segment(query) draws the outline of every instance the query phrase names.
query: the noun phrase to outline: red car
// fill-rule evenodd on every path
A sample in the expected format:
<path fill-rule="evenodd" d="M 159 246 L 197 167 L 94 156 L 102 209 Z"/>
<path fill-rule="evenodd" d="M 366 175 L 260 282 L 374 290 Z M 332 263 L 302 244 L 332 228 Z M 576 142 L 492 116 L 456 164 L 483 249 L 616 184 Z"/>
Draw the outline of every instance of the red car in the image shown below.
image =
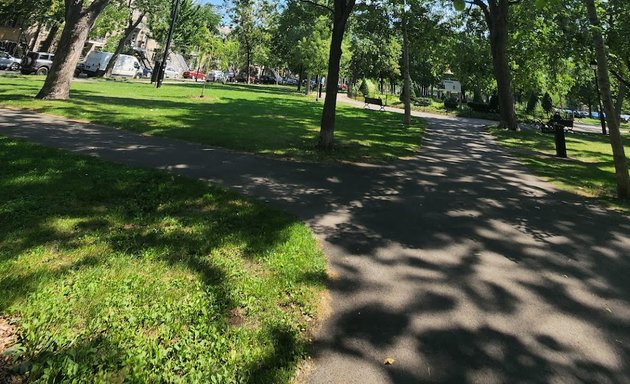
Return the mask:
<path fill-rule="evenodd" d="M 206 74 L 202 72 L 198 72 L 197 70 L 191 70 L 183 72 L 183 78 L 188 79 L 194 79 L 201 80 L 205 80 Z"/>

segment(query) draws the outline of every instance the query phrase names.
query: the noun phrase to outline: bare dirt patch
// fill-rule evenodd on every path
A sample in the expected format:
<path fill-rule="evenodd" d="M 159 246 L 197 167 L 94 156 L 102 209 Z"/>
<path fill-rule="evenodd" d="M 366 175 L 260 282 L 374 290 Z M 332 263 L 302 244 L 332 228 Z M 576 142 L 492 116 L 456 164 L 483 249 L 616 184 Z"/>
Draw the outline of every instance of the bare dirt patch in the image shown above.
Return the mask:
<path fill-rule="evenodd" d="M 6 355 L 5 352 L 11 347 L 16 344 L 18 340 L 17 333 L 17 327 L 11 319 L 4 316 L 0 316 L 0 384 L 20 384 L 26 382 L 26 378 L 13 372 L 14 361 L 11 357 Z"/>

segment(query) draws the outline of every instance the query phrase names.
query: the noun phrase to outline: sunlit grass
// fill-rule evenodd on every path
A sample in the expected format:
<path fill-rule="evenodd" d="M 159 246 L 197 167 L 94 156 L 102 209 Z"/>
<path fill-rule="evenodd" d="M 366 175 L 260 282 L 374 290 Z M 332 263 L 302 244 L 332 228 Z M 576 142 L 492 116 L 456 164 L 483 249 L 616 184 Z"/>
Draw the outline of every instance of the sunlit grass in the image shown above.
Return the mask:
<path fill-rule="evenodd" d="M 40 147 L 0 136 L 0 315 L 16 318 L 21 342 L 11 350 L 32 382 L 91 382 L 280 383 L 289 381 L 299 360 L 304 356 L 307 334 L 315 319 L 319 296 L 325 280 L 325 260 L 310 231 L 296 220 L 264 205 L 202 183 L 156 171 L 134 169 L 67 152 Z"/>
<path fill-rule="evenodd" d="M 625 209 L 630 209 L 630 203 L 616 200 L 616 183 L 614 166 L 609 138 L 598 134 L 584 133 L 567 133 L 566 138 L 567 150 L 569 159 L 560 159 L 555 157 L 555 147 L 553 134 L 547 134 L 536 131 L 525 131 L 517 132 L 492 128 L 491 131 L 500 143 L 512 149 L 514 154 L 518 157 L 537 174 L 548 179 L 561 188 L 582 195 L 599 199 L 613 206 Z M 630 135 L 625 134 L 624 139 L 626 158 L 630 153 Z"/>
<path fill-rule="evenodd" d="M 330 160 L 377 161 L 413 155 L 420 145 L 423 128 L 422 121 L 416 119 L 410 128 L 402 127 L 401 118 L 398 114 L 363 110 L 347 106 L 338 106 L 335 134 L 337 147 L 332 154 L 323 154 L 315 149 L 319 128 L 322 104 L 287 87 L 208 84 L 201 99 L 202 83 L 166 84 L 158 90 L 148 83 L 95 80 L 77 80 L 72 84 L 71 101 L 41 101 L 33 98 L 41 86 L 43 78 L 20 76 L 0 77 L 0 105 L 21 107 L 153 135 L 165 136 L 244 151 L 309 161 Z"/>

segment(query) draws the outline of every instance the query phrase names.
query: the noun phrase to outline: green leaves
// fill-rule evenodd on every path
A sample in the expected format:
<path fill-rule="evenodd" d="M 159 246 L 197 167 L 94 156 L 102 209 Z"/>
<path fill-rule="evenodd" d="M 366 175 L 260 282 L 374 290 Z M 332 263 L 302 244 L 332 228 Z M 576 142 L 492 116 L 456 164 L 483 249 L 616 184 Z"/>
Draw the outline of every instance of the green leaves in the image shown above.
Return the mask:
<path fill-rule="evenodd" d="M 453 5 L 455 10 L 460 11 L 460 12 L 465 10 L 465 7 L 466 5 L 464 0 L 453 0 Z"/>

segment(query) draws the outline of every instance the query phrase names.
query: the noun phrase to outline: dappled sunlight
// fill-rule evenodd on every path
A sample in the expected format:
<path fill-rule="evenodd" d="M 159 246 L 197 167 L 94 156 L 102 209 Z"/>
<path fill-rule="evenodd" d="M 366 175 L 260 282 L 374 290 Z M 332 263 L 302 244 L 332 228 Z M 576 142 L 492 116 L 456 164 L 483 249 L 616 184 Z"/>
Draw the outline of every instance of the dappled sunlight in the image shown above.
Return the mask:
<path fill-rule="evenodd" d="M 0 92 L 0 103 L 19 106 L 156 136 L 164 136 L 266 155 L 312 161 L 344 159 L 354 161 L 380 161 L 384 159 L 411 156 L 420 144 L 422 128 L 419 122 L 409 128 L 403 127 L 397 114 L 368 111 L 342 106 L 337 108 L 336 145 L 334 155 L 328 156 L 315 150 L 323 105 L 287 87 L 207 84 L 204 98 L 200 98 L 201 84 L 168 84 L 159 90 L 147 83 L 107 81 L 78 81 L 73 83 L 70 101 L 45 101 L 32 99 L 14 98 L 13 85 L 18 93 L 34 96 L 41 83 L 30 79 L 0 78 L 0 89 L 7 88 L 6 93 Z"/>
<path fill-rule="evenodd" d="M 481 125 L 464 119 L 427 119 L 429 126 L 421 149 L 407 160 L 363 166 L 349 165 L 322 165 L 282 161 L 179 141 L 131 134 L 121 135 L 119 131 L 36 116 L 27 119 L 8 113 L 0 123 L 0 128 L 8 134 L 140 166 L 154 167 L 221 184 L 284 208 L 308 223 L 321 240 L 329 259 L 333 312 L 314 341 L 314 381 L 417 382 L 625 382 L 630 368 L 630 285 L 626 271 L 630 270 L 630 219 L 626 214 L 603 209 L 587 199 L 558 190 L 534 176 L 514 158 L 503 152 Z M 351 372 L 343 369 L 348 360 L 360 368 Z M 393 366 L 382 365 L 387 356 L 397 360 Z"/>
<path fill-rule="evenodd" d="M 223 377 L 269 380 L 290 376 L 304 348 L 304 331 L 317 305 L 315 295 L 325 281 L 324 260 L 307 228 L 292 217 L 258 203 L 198 182 L 155 171 L 133 169 L 0 137 L 0 158 L 4 165 L 0 171 L 0 286 L 4 294 L 0 300 L 0 312 L 17 317 L 20 327 L 20 361 L 29 365 L 29 377 L 43 379 L 67 376 L 69 360 L 78 370 L 71 377 L 90 381 L 97 372 L 106 383 L 122 369 L 129 371 L 127 379 L 162 382 L 186 366 L 182 379 L 195 370 L 207 382 L 220 364 Z M 117 154 L 149 149 L 156 145 L 133 145 Z M 232 324 L 232 312 L 240 310 L 243 324 Z M 85 145 L 81 149 L 95 150 L 103 145 Z"/>

